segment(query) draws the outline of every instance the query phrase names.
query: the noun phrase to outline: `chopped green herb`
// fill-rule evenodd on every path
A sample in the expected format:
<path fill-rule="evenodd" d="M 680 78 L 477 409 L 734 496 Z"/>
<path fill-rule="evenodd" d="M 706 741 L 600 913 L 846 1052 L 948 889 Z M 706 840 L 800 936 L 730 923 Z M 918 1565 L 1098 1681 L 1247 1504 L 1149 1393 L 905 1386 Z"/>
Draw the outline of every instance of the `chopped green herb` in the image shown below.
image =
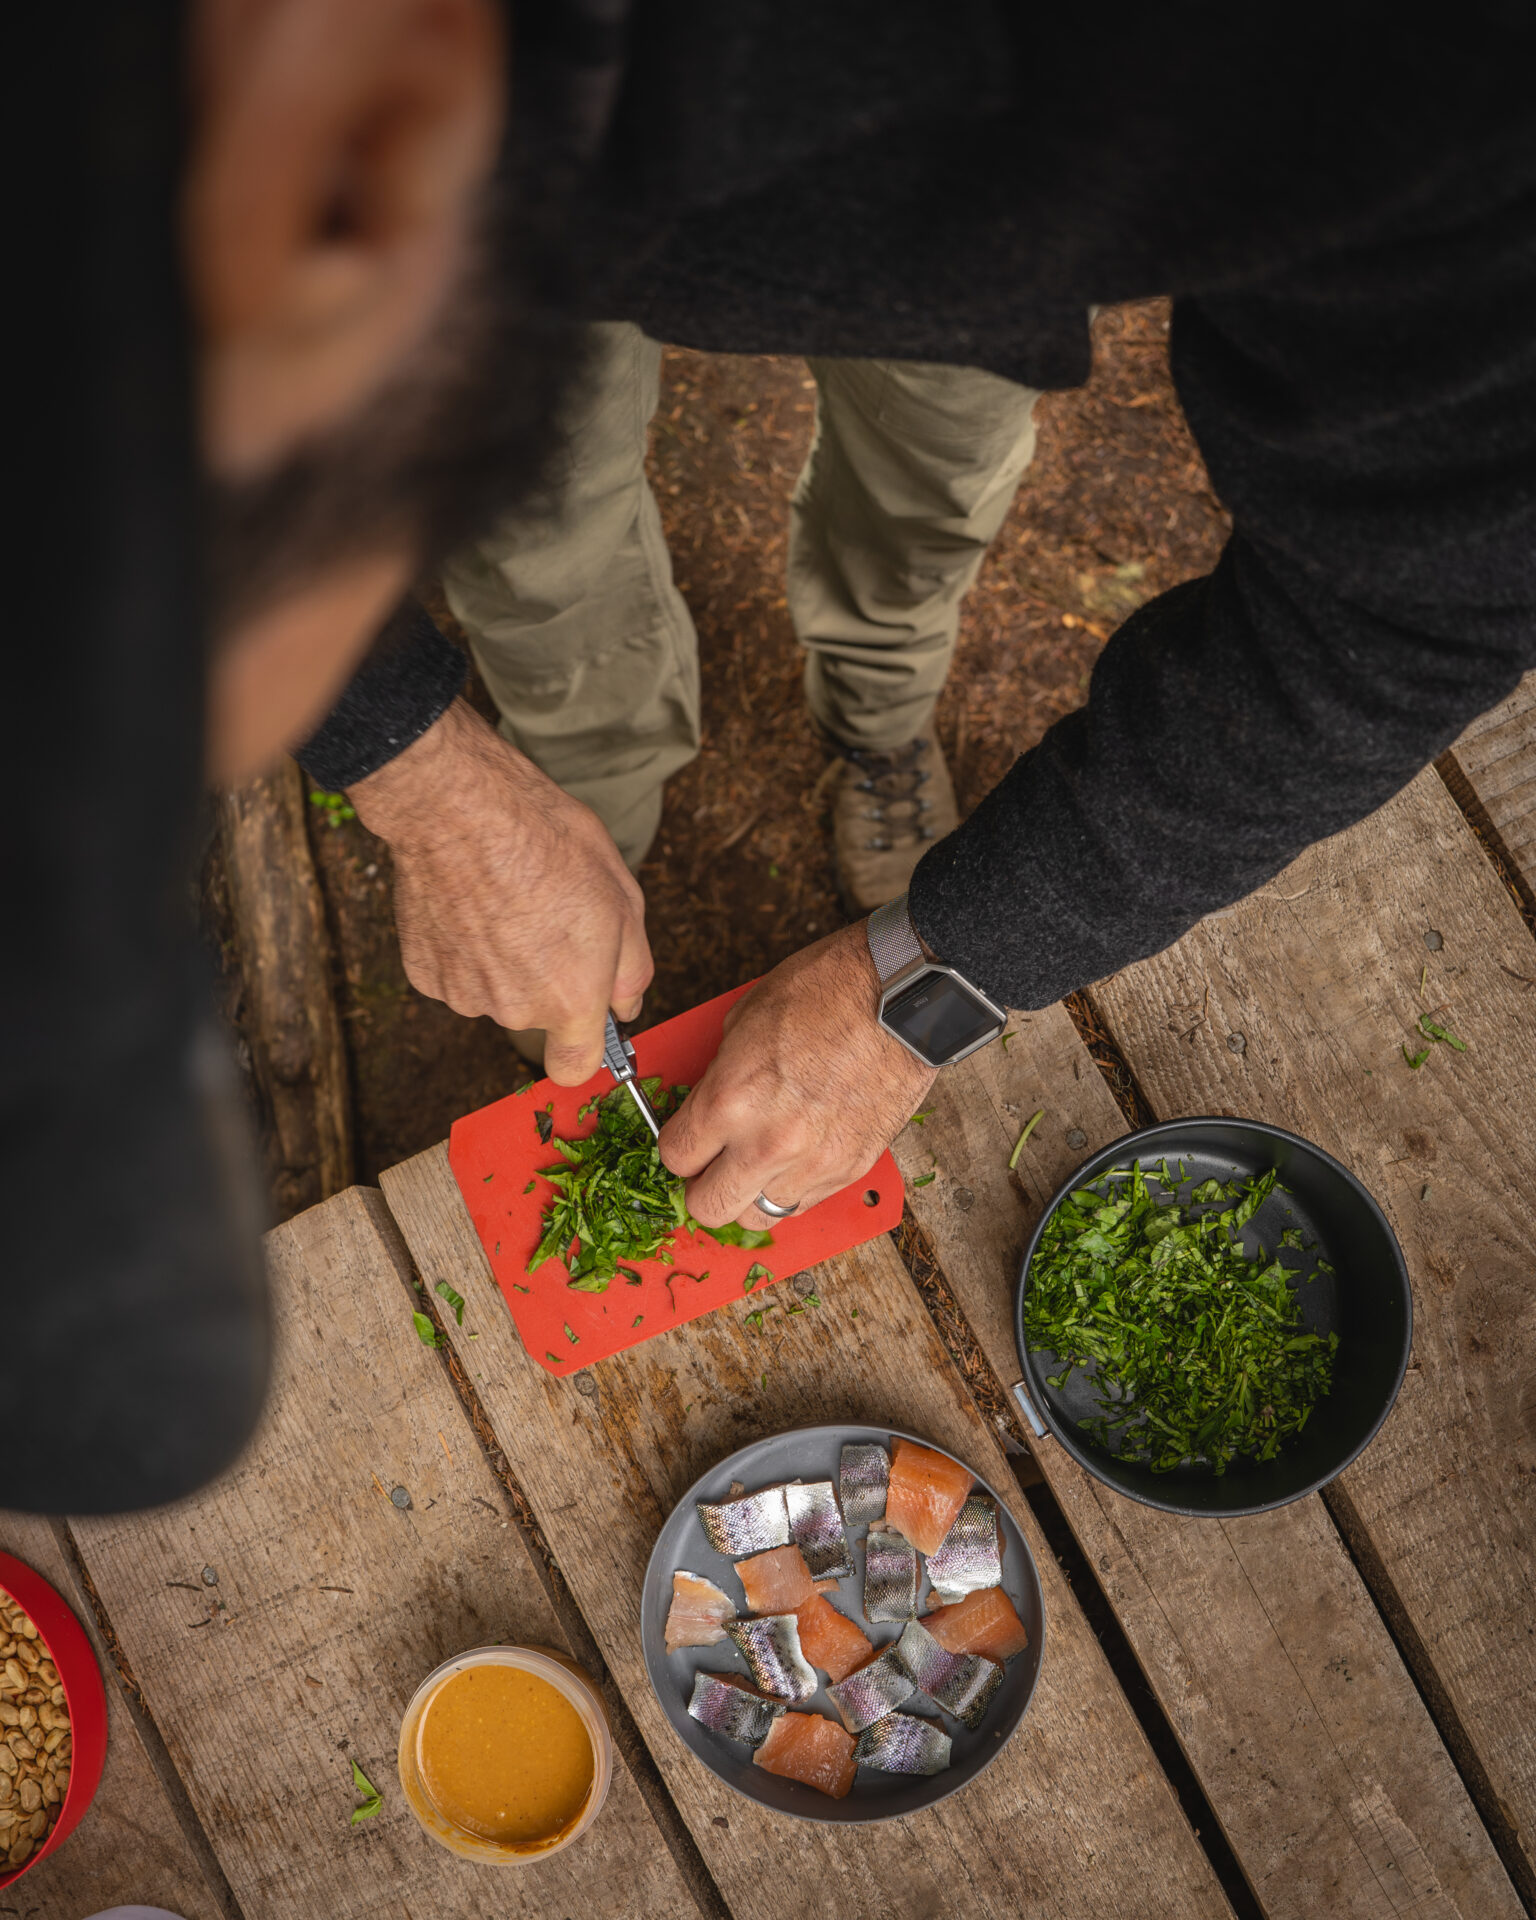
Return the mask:
<path fill-rule="evenodd" d="M 534 1191 L 537 1180 L 530 1178 L 522 1191 L 525 1196 Z"/>
<path fill-rule="evenodd" d="M 1023 1128 L 1009 1158 L 1008 1164 L 1009 1170 L 1016 1170 L 1022 1149 L 1043 1116 L 1044 1109 L 1036 1111 Z"/>
<path fill-rule="evenodd" d="M 627 1285 L 634 1286 L 639 1286 L 643 1284 L 643 1276 L 637 1271 L 631 1268 L 619 1266 L 617 1270 L 618 1275 L 624 1278 Z"/>
<path fill-rule="evenodd" d="M 637 1327 L 640 1325 L 643 1319 L 643 1314 L 637 1314 L 632 1324 L 632 1328 Z"/>
<path fill-rule="evenodd" d="M 483 1177 L 483 1183 L 489 1183 L 494 1177 L 494 1171 Z"/>
<path fill-rule="evenodd" d="M 1180 1183 L 1165 1165 L 1150 1179 L 1138 1163 L 1066 1196 L 1047 1223 L 1031 1267 L 1023 1320 L 1029 1348 L 1053 1355 L 1062 1365 L 1049 1382 L 1059 1388 L 1073 1367 L 1090 1368 L 1101 1412 L 1078 1423 L 1089 1436 L 1110 1450 L 1162 1473 L 1189 1461 L 1203 1461 L 1221 1475 L 1235 1456 L 1272 1459 L 1286 1439 L 1301 1431 L 1315 1403 L 1331 1390 L 1337 1336 L 1304 1332 L 1295 1269 L 1260 1249 L 1250 1258 L 1238 1234 L 1278 1185 L 1274 1168 L 1242 1184 L 1234 1204 L 1196 1214 L 1175 1198 Z M 1129 1187 L 1106 1192 L 1111 1181 L 1128 1180 Z M 1195 1192 L 1209 1197 L 1210 1181 Z"/>
<path fill-rule="evenodd" d="M 1005 1052 L 1010 1042 L 1016 1035 L 1016 1030 L 1009 1029 L 1000 1036 L 1002 1046 Z"/>
<path fill-rule="evenodd" d="M 1427 1047 L 1411 1055 L 1405 1043 L 1402 1048 L 1402 1053 L 1409 1068 L 1416 1071 L 1420 1069 L 1430 1056 L 1431 1048 Z"/>
<path fill-rule="evenodd" d="M 552 1351 L 546 1350 L 546 1359 L 553 1363 L 561 1363 L 561 1356 Z"/>
<path fill-rule="evenodd" d="M 465 1303 L 464 1297 L 451 1287 L 446 1280 L 439 1280 L 435 1286 L 435 1291 L 449 1306 L 455 1312 L 456 1324 L 462 1326 Z"/>
<path fill-rule="evenodd" d="M 412 1316 L 414 1325 L 419 1337 L 424 1344 L 430 1347 L 440 1347 L 443 1343 L 443 1338 L 428 1315 L 419 1311 L 414 1311 Z"/>
<path fill-rule="evenodd" d="M 535 1124 L 540 1144 L 548 1145 L 553 1135 L 553 1121 L 549 1109 L 539 1111 L 535 1115 Z"/>
<path fill-rule="evenodd" d="M 747 1324 L 753 1327 L 755 1331 L 760 1331 L 767 1315 L 779 1309 L 777 1303 L 770 1303 L 757 1310 L 752 1311 L 745 1316 Z"/>
<path fill-rule="evenodd" d="M 468 1334 L 467 1337 L 472 1340 L 477 1339 L 481 1337 L 478 1331 L 471 1330 Z"/>
<path fill-rule="evenodd" d="M 351 1810 L 350 1823 L 354 1826 L 363 1820 L 374 1816 L 381 1810 L 382 1796 L 353 1759 L 351 1765 L 355 1791 L 366 1796 L 363 1803 Z"/>
<path fill-rule="evenodd" d="M 579 1337 L 572 1329 L 568 1323 L 563 1323 L 563 1329 L 568 1340 L 573 1345 L 579 1343 Z"/>
<path fill-rule="evenodd" d="M 768 877 L 775 879 L 780 878 L 780 870 L 777 864 L 771 862 L 768 867 Z"/>
<path fill-rule="evenodd" d="M 336 829 L 344 822 L 354 820 L 357 816 L 345 793 L 311 790 L 308 795 L 309 803 L 320 810 L 328 826 Z"/>
<path fill-rule="evenodd" d="M 761 1263 L 754 1263 L 749 1269 L 744 1279 L 743 1288 L 744 1292 L 749 1292 L 757 1285 L 760 1280 L 773 1280 L 773 1272 Z"/>
<path fill-rule="evenodd" d="M 760 1391 L 766 1390 L 766 1370 L 760 1374 Z"/>
<path fill-rule="evenodd" d="M 512 1282 L 511 1284 L 514 1290 L 518 1291 L 526 1295 L 530 1293 L 531 1289 L 522 1283 Z"/>
<path fill-rule="evenodd" d="M 931 1171 L 915 1178 L 911 1183 L 914 1188 L 923 1187 L 933 1182 L 936 1178 L 936 1171 Z"/>
<path fill-rule="evenodd" d="M 819 1294 L 813 1290 L 806 1293 L 802 1296 L 805 1305 L 811 1307 L 820 1307 L 822 1303 Z"/>
<path fill-rule="evenodd" d="M 935 1109 L 924 1109 L 912 1115 L 909 1124 L 919 1126 L 925 1125 L 927 1119 L 932 1116 Z"/>
<path fill-rule="evenodd" d="M 1465 1053 L 1468 1049 L 1468 1044 L 1443 1025 L 1438 1024 L 1425 1015 L 1420 1015 L 1418 1021 L 1419 1031 L 1432 1041 L 1448 1044 L 1455 1050 Z"/>
<path fill-rule="evenodd" d="M 553 1140 L 563 1159 L 539 1172 L 554 1190 L 543 1212 L 543 1235 L 526 1267 L 531 1274 L 552 1258 L 565 1261 L 572 1284 L 582 1291 L 600 1292 L 621 1273 L 621 1263 L 671 1258 L 670 1245 L 680 1231 L 706 1232 L 718 1242 L 754 1248 L 771 1244 L 770 1233 L 749 1234 L 737 1226 L 703 1230 L 687 1211 L 683 1183 L 662 1164 L 654 1140 L 625 1088 L 615 1088 L 597 1103 L 597 1125 L 585 1136 Z M 676 1109 L 687 1088 L 664 1090 L 660 1078 L 650 1077 L 640 1083 L 654 1110 L 663 1120 Z"/>

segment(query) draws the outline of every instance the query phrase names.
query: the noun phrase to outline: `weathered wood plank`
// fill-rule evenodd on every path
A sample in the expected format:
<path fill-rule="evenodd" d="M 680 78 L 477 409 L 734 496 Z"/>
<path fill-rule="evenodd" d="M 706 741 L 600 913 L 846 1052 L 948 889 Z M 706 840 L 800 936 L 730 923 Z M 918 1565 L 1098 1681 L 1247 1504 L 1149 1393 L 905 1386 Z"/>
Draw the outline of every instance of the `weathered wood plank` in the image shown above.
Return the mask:
<path fill-rule="evenodd" d="M 0 1912 L 68 1920 L 115 1905 L 132 1903 L 158 1906 L 193 1920 L 227 1920 L 230 1912 L 223 1890 L 207 1874 L 155 1769 L 91 1609 L 51 1523 L 39 1517 L 0 1510 L 0 1546 L 44 1575 L 70 1604 L 91 1642 L 102 1670 L 108 1709 L 108 1752 L 100 1786 L 86 1818 L 50 1858 L 44 1860 L 0 1898 Z"/>
<path fill-rule="evenodd" d="M 267 1248 L 280 1341 L 278 1377 L 258 1436 L 239 1466 L 201 1496 L 150 1514 L 75 1522 L 80 1550 L 219 1859 L 247 1914 L 308 1920 L 411 1920 L 599 1913 L 645 1920 L 697 1911 L 682 1876 L 621 1761 L 602 1817 L 577 1848 L 547 1863 L 510 1871 L 463 1863 L 441 1850 L 416 1827 L 396 1783 L 394 1756 L 400 1714 L 422 1675 L 459 1649 L 506 1639 L 567 1646 L 543 1584 L 438 1355 L 422 1345 L 413 1327 L 408 1261 L 377 1192 L 354 1188 L 271 1233 Z M 353 1755 L 385 1797 L 381 1814 L 351 1828 Z M 394 1488 L 409 1493 L 408 1511 L 391 1504 Z"/>
<path fill-rule="evenodd" d="M 1536 1338 L 1536 992 L 1520 982 L 1536 970 L 1531 937 L 1436 774 L 1428 771 L 1368 822 L 1314 848 L 1242 906 L 1197 927 L 1172 949 L 1105 982 L 1095 994 L 1146 1093 L 1160 1114 L 1227 1110 L 1280 1122 L 1315 1140 L 1357 1171 L 1389 1213 L 1413 1275 L 1416 1323 L 1412 1363 L 1396 1409 L 1376 1442 L 1329 1493 L 1329 1503 L 1386 1586 L 1377 1589 L 1526 1896 L 1536 1890 L 1536 1394 L 1530 1358 Z M 1420 1071 L 1409 1071 L 1401 1049 L 1428 1010 L 1468 1042 L 1465 1054 L 1438 1044 Z M 1173 1010 L 1198 1009 L 1193 1026 Z"/>
<path fill-rule="evenodd" d="M 1536 674 L 1528 674 L 1506 700 L 1474 722 L 1450 749 L 1450 756 L 1495 829 L 1521 880 L 1528 898 L 1536 898 Z"/>
<path fill-rule="evenodd" d="M 307 837 L 305 783 L 296 763 L 286 757 L 271 772 L 218 797 L 220 840 L 240 961 L 244 1003 L 239 1021 L 266 1116 L 262 1140 L 269 1191 L 281 1219 L 320 1201 L 351 1183 L 353 1158 L 349 1071 L 331 977 L 331 947 L 321 892 Z"/>
<path fill-rule="evenodd" d="M 1515 1920 L 1520 1904 L 1438 1734 L 1324 1506 L 1315 1496 L 1270 1515 L 1230 1522 L 1184 1520 L 1142 1507 L 1098 1483 L 1050 1437 L 1034 1443 L 1035 1458 L 1097 1573 L 1259 1901 L 1272 1920 L 1398 1920 L 1398 1916 Z M 1012 1300 L 1024 1244 L 1045 1202 L 1085 1157 L 1126 1130 L 1120 1112 L 1062 1007 L 1011 1017 L 1015 1037 L 942 1074 L 928 1103 L 932 1117 L 899 1137 L 895 1151 L 909 1182 L 933 1172 L 934 1179 L 910 1190 L 910 1206 L 1001 1383 L 1018 1379 Z M 1038 1107 L 1045 1112 L 1020 1157 L 1017 1185 L 1006 1164 L 1020 1130 Z"/>
<path fill-rule="evenodd" d="M 471 1300 L 464 1329 L 448 1328 L 551 1546 L 716 1880 L 738 1920 L 835 1913 L 852 1920 L 943 1914 L 950 1920 L 1026 1911 L 1033 1916 L 1228 1914 L 1228 1905 L 1008 1471 L 888 1238 L 814 1270 L 821 1304 L 790 1316 L 796 1294 L 783 1282 L 761 1333 L 750 1328 L 745 1301 L 560 1381 L 523 1354 L 439 1146 L 383 1175 L 385 1193 L 427 1281 L 446 1278 Z M 870 1828 L 826 1828 L 776 1817 L 725 1790 L 680 1744 L 655 1702 L 641 1657 L 638 1602 L 645 1563 L 662 1520 L 689 1483 L 713 1461 L 758 1435 L 832 1419 L 891 1423 L 924 1433 L 968 1460 L 1007 1496 L 1040 1564 L 1048 1619 L 1046 1656 L 1037 1695 L 1024 1726 L 989 1774 L 926 1815 Z"/>

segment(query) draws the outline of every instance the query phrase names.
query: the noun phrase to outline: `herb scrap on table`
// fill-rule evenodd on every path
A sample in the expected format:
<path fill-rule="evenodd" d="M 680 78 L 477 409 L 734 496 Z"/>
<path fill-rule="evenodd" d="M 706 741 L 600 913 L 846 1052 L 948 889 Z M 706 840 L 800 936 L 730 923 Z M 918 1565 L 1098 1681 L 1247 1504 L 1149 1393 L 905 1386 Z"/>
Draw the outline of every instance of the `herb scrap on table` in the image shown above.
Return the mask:
<path fill-rule="evenodd" d="M 382 1806 L 382 1796 L 353 1759 L 351 1765 L 355 1791 L 366 1796 L 363 1802 L 351 1811 L 350 1824 L 354 1826 L 361 1821 L 372 1817 L 378 1813 Z"/>
<path fill-rule="evenodd" d="M 424 1345 L 435 1348 L 444 1345 L 444 1337 L 427 1314 L 418 1310 L 413 1312 L 413 1322 L 418 1336 Z"/>
<path fill-rule="evenodd" d="M 465 1299 L 446 1280 L 440 1279 L 435 1285 L 434 1291 L 443 1299 L 454 1312 L 457 1324 L 462 1326 L 465 1304 Z"/>
<path fill-rule="evenodd" d="M 1048 1382 L 1059 1390 L 1073 1367 L 1091 1368 L 1102 1411 L 1078 1424 L 1109 1451 L 1163 1473 L 1191 1461 L 1206 1461 L 1219 1476 L 1236 1456 L 1268 1461 L 1304 1426 L 1316 1402 L 1331 1391 L 1338 1336 L 1305 1331 L 1295 1269 L 1280 1260 L 1281 1250 L 1306 1255 L 1299 1233 L 1288 1228 L 1275 1255 L 1246 1253 L 1238 1235 L 1279 1183 L 1275 1169 L 1243 1182 L 1203 1181 L 1184 1203 L 1174 1197 L 1181 1181 L 1164 1165 L 1151 1185 L 1139 1161 L 1067 1196 L 1050 1217 L 1031 1265 L 1023 1320 L 1029 1350 L 1054 1354 L 1062 1368 Z"/>

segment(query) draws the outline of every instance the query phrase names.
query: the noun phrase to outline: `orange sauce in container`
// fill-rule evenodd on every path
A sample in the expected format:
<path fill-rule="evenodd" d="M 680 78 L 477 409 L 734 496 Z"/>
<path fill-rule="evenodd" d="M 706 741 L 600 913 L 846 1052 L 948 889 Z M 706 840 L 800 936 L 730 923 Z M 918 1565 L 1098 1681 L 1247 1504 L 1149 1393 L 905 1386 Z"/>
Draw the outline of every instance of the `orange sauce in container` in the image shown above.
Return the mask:
<path fill-rule="evenodd" d="M 399 1762 L 402 1787 L 419 1821 L 443 1846 L 477 1860 L 509 1864 L 546 1855 L 572 1841 L 591 1823 L 606 1794 L 611 1770 L 611 1744 L 601 1699 L 586 1674 L 563 1656 L 537 1648 L 484 1648 L 446 1663 L 424 1682 L 407 1711 L 401 1732 Z"/>

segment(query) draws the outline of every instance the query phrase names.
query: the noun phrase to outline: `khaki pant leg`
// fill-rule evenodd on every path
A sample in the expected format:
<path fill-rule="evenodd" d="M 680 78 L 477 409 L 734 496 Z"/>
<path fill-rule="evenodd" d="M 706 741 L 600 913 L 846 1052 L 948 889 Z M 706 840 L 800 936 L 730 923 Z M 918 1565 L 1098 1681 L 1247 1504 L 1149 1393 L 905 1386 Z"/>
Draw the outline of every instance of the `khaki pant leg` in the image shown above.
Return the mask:
<path fill-rule="evenodd" d="M 659 824 L 663 782 L 696 755 L 701 735 L 697 638 L 686 605 L 672 582 L 671 563 L 644 467 L 648 425 L 658 403 L 660 347 L 631 324 L 595 326 L 595 364 L 569 410 L 553 512 L 510 516 L 489 537 L 453 556 L 443 574 L 448 605 L 467 632 L 478 668 L 501 714 L 501 732 L 568 792 L 595 809 L 632 869 L 643 859 Z"/>
<path fill-rule="evenodd" d="M 817 434 L 792 502 L 788 571 L 790 613 L 806 656 L 807 701 L 819 722 L 843 744 L 887 751 L 915 737 L 928 722 L 947 675 L 958 629 L 960 603 L 1003 520 L 1035 448 L 1034 391 L 983 371 L 910 362 L 817 359 L 809 364 L 818 384 Z"/>

